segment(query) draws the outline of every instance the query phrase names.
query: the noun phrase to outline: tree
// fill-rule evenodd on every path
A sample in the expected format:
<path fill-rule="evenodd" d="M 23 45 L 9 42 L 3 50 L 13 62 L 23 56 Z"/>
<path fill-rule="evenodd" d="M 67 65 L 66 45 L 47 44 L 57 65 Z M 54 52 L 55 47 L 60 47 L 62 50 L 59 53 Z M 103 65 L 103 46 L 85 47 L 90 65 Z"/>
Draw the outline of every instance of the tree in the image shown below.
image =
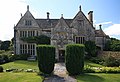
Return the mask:
<path fill-rule="evenodd" d="M 5 51 L 9 50 L 9 49 L 11 42 L 9 41 L 3 41 L 1 44 L 1 50 L 5 50 Z"/>

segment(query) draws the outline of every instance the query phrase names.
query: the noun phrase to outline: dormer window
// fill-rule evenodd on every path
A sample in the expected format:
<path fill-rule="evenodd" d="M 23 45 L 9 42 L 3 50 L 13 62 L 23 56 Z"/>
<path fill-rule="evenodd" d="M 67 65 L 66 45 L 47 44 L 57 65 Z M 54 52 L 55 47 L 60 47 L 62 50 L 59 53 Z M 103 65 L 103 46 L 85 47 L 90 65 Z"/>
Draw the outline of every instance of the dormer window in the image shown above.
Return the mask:
<path fill-rule="evenodd" d="M 27 26 L 31 26 L 32 25 L 32 21 L 30 20 L 25 20 L 25 25 Z"/>

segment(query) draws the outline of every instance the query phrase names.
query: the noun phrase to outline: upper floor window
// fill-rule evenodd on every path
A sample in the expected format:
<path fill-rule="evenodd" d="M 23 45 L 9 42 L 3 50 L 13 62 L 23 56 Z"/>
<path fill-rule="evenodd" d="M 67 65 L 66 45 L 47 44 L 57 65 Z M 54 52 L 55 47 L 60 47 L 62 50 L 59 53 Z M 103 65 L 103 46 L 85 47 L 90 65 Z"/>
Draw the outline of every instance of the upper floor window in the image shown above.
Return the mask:
<path fill-rule="evenodd" d="M 85 40 L 85 37 L 76 36 L 75 39 L 75 43 L 82 44 L 84 44 Z"/>
<path fill-rule="evenodd" d="M 26 26 L 31 26 L 32 25 L 32 21 L 30 20 L 26 20 L 25 23 Z"/>

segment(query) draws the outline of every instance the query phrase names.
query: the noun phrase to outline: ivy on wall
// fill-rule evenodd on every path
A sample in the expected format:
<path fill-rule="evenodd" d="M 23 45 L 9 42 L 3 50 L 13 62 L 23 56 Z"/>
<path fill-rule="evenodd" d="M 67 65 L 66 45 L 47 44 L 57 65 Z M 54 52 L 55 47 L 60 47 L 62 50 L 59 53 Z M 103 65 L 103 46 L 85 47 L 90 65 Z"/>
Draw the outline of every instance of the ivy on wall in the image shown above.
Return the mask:
<path fill-rule="evenodd" d="M 50 37 L 49 37 L 45 35 L 41 35 L 39 36 L 28 37 L 24 37 L 20 38 L 21 40 L 25 42 L 30 43 L 43 44 L 49 45 L 50 43 Z"/>

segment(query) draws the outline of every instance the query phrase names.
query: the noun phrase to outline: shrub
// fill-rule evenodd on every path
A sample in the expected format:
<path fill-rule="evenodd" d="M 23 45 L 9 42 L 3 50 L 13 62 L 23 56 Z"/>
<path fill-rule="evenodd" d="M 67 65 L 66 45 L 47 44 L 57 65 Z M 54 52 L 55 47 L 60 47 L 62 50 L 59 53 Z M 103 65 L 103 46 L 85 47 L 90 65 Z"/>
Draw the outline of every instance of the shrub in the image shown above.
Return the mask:
<path fill-rule="evenodd" d="M 4 67 L 0 66 L 0 72 L 3 72 L 3 68 Z"/>
<path fill-rule="evenodd" d="M 84 66 L 84 72 L 87 73 L 95 73 L 95 72 L 94 68 L 93 70 L 92 67 L 91 68 L 88 64 L 87 66 Z"/>
<path fill-rule="evenodd" d="M 120 73 L 120 67 L 95 67 L 85 66 L 84 68 L 84 72 L 87 73 Z"/>
<path fill-rule="evenodd" d="M 96 63 L 97 64 L 101 64 L 101 66 L 104 62 L 105 61 L 101 58 L 97 57 L 93 57 L 89 59 L 91 60 L 89 61 Z"/>
<path fill-rule="evenodd" d="M 95 42 L 91 41 L 86 41 L 85 44 L 85 50 L 88 54 L 86 55 L 89 57 L 96 57 L 97 56 L 96 53 L 96 46 Z"/>
<path fill-rule="evenodd" d="M 2 55 L 4 62 L 5 63 L 9 62 L 9 59 L 7 55 Z"/>
<path fill-rule="evenodd" d="M 85 49 L 84 45 L 80 44 L 68 44 L 66 47 L 66 53 L 65 58 L 66 68 L 70 75 L 77 75 L 83 72 L 84 64 L 84 58 L 85 50 L 83 49 Z"/>
<path fill-rule="evenodd" d="M 19 55 L 14 55 L 13 58 L 15 58 L 17 60 L 27 60 L 27 59 L 29 56 L 29 54 L 21 54 Z"/>
<path fill-rule="evenodd" d="M 55 57 L 55 47 L 47 45 L 38 45 L 37 48 L 37 54 L 38 62 L 38 66 L 40 71 L 46 74 L 51 74 L 54 69 Z"/>
<path fill-rule="evenodd" d="M 120 59 L 117 59 L 110 55 L 111 56 L 106 57 L 105 60 L 104 65 L 110 67 L 111 67 L 118 66 L 116 67 L 120 66 Z"/>

